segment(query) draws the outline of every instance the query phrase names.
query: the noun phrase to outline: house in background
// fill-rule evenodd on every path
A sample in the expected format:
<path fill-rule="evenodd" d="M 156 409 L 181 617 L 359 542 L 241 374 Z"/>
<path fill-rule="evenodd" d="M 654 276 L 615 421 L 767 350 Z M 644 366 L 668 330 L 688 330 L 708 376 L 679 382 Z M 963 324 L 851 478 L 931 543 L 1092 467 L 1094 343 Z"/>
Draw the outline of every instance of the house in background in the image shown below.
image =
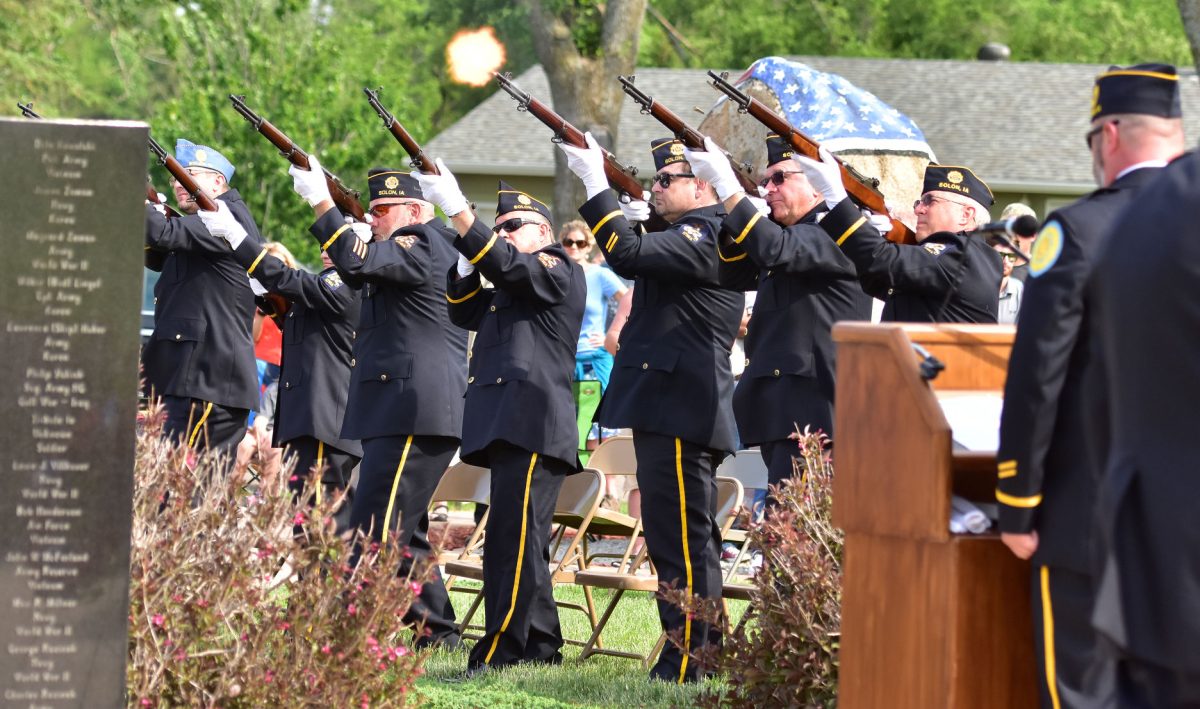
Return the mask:
<path fill-rule="evenodd" d="M 1021 201 L 1031 205 L 1040 217 L 1095 188 L 1090 155 L 1085 143 L 1093 81 L 1108 65 L 827 57 L 789 57 L 820 71 L 838 74 L 915 120 L 940 162 L 968 166 L 995 191 L 995 217 L 1008 202 Z M 550 203 L 553 197 L 554 151 L 550 131 L 534 117 L 517 111 L 513 99 L 499 90 L 424 146 L 431 155 L 442 157 L 488 224 L 493 220 L 497 179 L 502 178 Z M 637 86 L 697 127 L 720 95 L 707 84 L 705 70 L 646 68 L 637 73 Z M 667 132 L 629 99 L 622 104 L 615 155 L 623 164 L 636 166 L 645 184 L 655 171 L 649 154 L 649 143 Z M 1189 146 L 1200 136 L 1200 88 L 1194 68 L 1181 67 L 1181 94 Z M 526 71 L 514 80 L 521 88 L 543 101 L 551 101 L 548 82 L 540 65 Z"/>

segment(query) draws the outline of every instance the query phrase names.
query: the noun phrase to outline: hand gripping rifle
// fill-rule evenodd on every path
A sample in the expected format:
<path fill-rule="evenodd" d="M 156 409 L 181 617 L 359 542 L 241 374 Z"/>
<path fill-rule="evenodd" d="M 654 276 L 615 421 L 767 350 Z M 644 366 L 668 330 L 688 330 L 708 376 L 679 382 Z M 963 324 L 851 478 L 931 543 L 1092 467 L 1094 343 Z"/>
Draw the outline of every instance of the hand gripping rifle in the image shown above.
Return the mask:
<path fill-rule="evenodd" d="M 771 131 L 790 143 L 797 153 L 819 161 L 819 144 L 794 127 L 784 118 L 760 101 L 746 94 L 729 82 L 727 73 L 720 74 L 708 71 L 713 87 L 727 95 L 731 101 L 737 104 L 739 113 L 748 113 Z M 888 215 L 884 197 L 877 189 L 878 181 L 863 176 L 852 167 L 839 160 L 842 181 L 852 201 L 861 208 L 865 208 L 877 214 Z M 894 243 L 917 244 L 914 233 L 899 220 L 892 218 L 892 227 L 885 236 Z"/>
<path fill-rule="evenodd" d="M 693 150 L 704 150 L 704 135 L 687 125 L 679 116 L 644 92 L 634 86 L 635 76 L 617 76 L 626 94 L 641 106 L 641 113 L 650 115 L 656 119 L 687 147 Z M 759 197 L 758 187 L 746 173 L 750 166 L 737 162 L 729 153 L 725 152 L 734 168 L 734 172 L 742 188 L 749 195 Z"/>
<path fill-rule="evenodd" d="M 304 169 L 309 169 L 309 156 L 295 144 L 292 140 L 273 125 L 250 109 L 244 102 L 245 97 L 231 94 L 229 97 L 235 110 L 241 115 L 259 132 L 265 137 L 293 164 Z M 333 174 L 322 167 L 332 200 L 342 213 L 359 221 L 365 221 L 365 213 L 359 200 L 359 193 L 348 188 Z"/>
<path fill-rule="evenodd" d="M 146 199 L 154 204 L 162 205 L 164 208 L 168 217 L 177 217 L 181 215 L 175 210 L 161 201 L 157 190 L 152 183 L 148 179 L 147 186 Z M 32 102 L 24 104 L 18 102 L 17 105 L 24 117 L 34 119 L 42 119 L 43 117 L 32 109 Z M 151 139 L 151 149 L 153 150 L 157 144 Z"/>
<path fill-rule="evenodd" d="M 496 80 L 500 86 L 518 102 L 517 110 L 528 112 L 537 118 L 555 133 L 551 140 L 556 143 L 564 142 L 580 148 L 587 148 L 584 133 L 565 120 L 551 108 L 518 87 L 511 79 L 511 74 L 494 73 Z M 621 164 L 611 152 L 604 150 L 604 165 L 605 175 L 611 187 L 631 199 L 637 200 L 645 199 L 646 190 L 635 177 L 636 171 Z"/>
<path fill-rule="evenodd" d="M 382 104 L 379 99 L 382 87 L 375 90 L 367 88 L 363 89 L 369 103 L 383 121 L 385 128 L 387 128 L 408 154 L 410 158 L 410 166 L 426 174 L 436 175 L 440 174 L 434 162 L 424 152 L 422 148 L 412 137 L 403 126 Z"/>

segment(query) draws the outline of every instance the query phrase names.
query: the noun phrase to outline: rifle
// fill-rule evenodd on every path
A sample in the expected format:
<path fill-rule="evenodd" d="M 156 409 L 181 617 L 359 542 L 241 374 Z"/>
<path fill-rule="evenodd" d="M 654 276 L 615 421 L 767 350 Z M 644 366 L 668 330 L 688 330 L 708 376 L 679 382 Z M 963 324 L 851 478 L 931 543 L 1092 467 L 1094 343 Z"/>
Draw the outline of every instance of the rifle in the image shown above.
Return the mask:
<path fill-rule="evenodd" d="M 783 117 L 761 102 L 738 89 L 729 82 L 727 73 L 719 74 L 709 70 L 708 74 L 712 81 L 711 85 L 728 96 L 730 100 L 737 104 L 739 113 L 748 113 L 771 131 L 790 143 L 797 153 L 819 161 L 819 144 L 794 127 Z M 839 159 L 842 182 L 853 202 L 860 207 L 868 209 L 877 214 L 888 215 L 884 196 L 877 189 L 878 181 L 864 176 Z M 885 236 L 894 243 L 917 244 L 915 235 L 908 227 L 895 218 L 891 218 L 892 228 Z"/>
<path fill-rule="evenodd" d="M 634 86 L 635 76 L 618 76 L 618 80 L 627 94 L 642 106 L 640 113 L 651 115 L 689 148 L 695 150 L 704 150 L 704 135 L 689 126 L 677 115 L 660 103 Z M 749 195 L 758 196 L 758 185 L 745 173 L 750 169 L 749 165 L 739 164 L 727 151 L 723 151 L 735 169 L 735 174 L 743 190 Z"/>
<path fill-rule="evenodd" d="M 382 86 L 374 91 L 368 88 L 363 89 L 369 103 L 383 121 L 384 125 L 410 156 L 410 165 L 425 174 L 439 175 L 440 173 L 433 160 L 428 158 L 421 147 L 387 109 L 379 101 L 378 95 L 382 90 Z"/>
<path fill-rule="evenodd" d="M 565 142 L 576 147 L 587 148 L 585 135 L 549 107 L 518 87 L 511 79 L 511 74 L 493 73 L 500 86 L 518 102 L 517 110 L 527 112 L 537 118 L 554 132 L 553 143 Z M 605 175 L 611 187 L 633 199 L 644 199 L 646 190 L 636 178 L 636 170 L 622 165 L 610 151 L 602 149 L 604 154 L 604 165 Z"/>
<path fill-rule="evenodd" d="M 152 182 L 148 180 L 147 184 L 146 199 L 152 203 L 164 206 L 168 217 L 177 217 L 181 215 L 178 212 L 164 203 L 159 198 L 159 194 Z M 18 102 L 17 105 L 24 117 L 34 119 L 42 119 L 43 117 L 34 111 L 32 106 L 32 102 L 24 104 Z M 152 145 L 154 140 L 151 140 Z"/>
<path fill-rule="evenodd" d="M 259 132 L 265 137 L 293 164 L 304 169 L 309 169 L 309 156 L 289 138 L 269 122 L 247 107 L 243 96 L 231 94 L 229 97 L 235 110 L 241 115 Z M 333 174 L 326 169 L 322 168 L 332 200 L 342 213 L 359 221 L 365 221 L 365 213 L 359 201 L 359 193 L 348 188 Z"/>

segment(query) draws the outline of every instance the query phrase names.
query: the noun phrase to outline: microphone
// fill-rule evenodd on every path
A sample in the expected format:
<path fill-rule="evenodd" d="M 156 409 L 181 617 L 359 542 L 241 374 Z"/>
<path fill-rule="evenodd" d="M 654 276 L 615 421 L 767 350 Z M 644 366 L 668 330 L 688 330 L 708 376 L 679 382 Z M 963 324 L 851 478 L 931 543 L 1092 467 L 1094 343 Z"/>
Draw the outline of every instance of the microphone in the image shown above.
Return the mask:
<path fill-rule="evenodd" d="M 1033 215 L 1023 215 L 1005 220 L 992 222 L 979 227 L 973 231 L 982 234 L 1002 234 L 1008 237 L 1030 237 L 1035 236 L 1040 226 L 1038 221 Z"/>

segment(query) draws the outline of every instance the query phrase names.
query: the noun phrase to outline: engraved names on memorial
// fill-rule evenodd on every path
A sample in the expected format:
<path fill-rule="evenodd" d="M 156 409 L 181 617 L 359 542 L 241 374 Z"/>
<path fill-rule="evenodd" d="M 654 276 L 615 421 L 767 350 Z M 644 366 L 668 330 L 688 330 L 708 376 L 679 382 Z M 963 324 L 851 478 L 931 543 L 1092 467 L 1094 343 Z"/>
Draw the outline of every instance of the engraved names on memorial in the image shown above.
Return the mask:
<path fill-rule="evenodd" d="M 94 707 L 123 705 L 133 440 L 137 387 L 138 312 L 141 276 L 146 130 L 141 124 L 0 120 L 0 226 L 7 259 L 0 277 L 0 308 L 4 359 L 0 366 L 0 506 L 0 604 L 0 707 Z"/>

